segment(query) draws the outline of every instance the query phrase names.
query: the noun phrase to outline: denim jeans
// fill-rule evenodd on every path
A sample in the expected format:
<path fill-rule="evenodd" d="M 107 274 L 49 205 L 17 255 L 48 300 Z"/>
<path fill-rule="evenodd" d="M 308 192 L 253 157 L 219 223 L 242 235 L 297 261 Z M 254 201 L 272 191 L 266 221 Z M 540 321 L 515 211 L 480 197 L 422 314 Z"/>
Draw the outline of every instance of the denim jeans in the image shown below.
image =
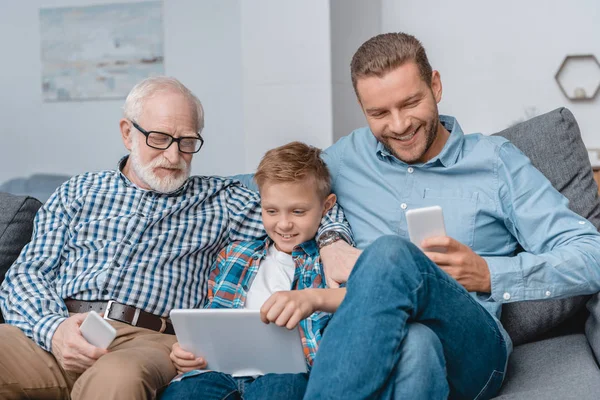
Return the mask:
<path fill-rule="evenodd" d="M 496 394 L 503 381 L 507 358 L 507 349 L 501 332 L 493 317 L 459 284 L 431 261 L 415 246 L 403 238 L 395 236 L 384 236 L 372 243 L 359 258 L 348 280 L 346 297 L 326 329 L 310 377 L 305 399 L 444 399 L 449 397 L 459 399 L 488 399 Z"/>
<path fill-rule="evenodd" d="M 257 377 L 233 377 L 228 374 L 211 371 L 188 377 L 176 382 L 171 383 L 159 398 L 163 400 L 188 399 L 209 400 L 235 400 L 240 399 L 249 400 L 280 399 L 300 400 L 304 395 L 308 379 L 308 374 L 268 374 Z"/>

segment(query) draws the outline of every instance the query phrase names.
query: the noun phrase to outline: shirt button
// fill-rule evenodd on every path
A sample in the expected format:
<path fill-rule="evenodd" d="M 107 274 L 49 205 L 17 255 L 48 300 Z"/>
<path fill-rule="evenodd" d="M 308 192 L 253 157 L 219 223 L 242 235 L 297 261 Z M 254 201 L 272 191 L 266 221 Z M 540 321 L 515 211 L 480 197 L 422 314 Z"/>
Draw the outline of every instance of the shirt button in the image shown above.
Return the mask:
<path fill-rule="evenodd" d="M 412 174 L 414 171 L 413 167 L 410 167 L 407 169 L 408 173 Z"/>
<path fill-rule="evenodd" d="M 551 293 L 550 291 L 546 291 L 545 294 L 546 297 L 548 297 L 552 294 Z"/>
<path fill-rule="evenodd" d="M 584 225 L 585 223 L 585 221 L 579 221 L 580 226 L 581 225 Z"/>
<path fill-rule="evenodd" d="M 511 296 L 508 292 L 507 292 L 503 294 L 503 299 L 506 300 L 510 300 Z"/>
<path fill-rule="evenodd" d="M 401 207 L 403 210 L 407 209 L 407 204 L 406 203 L 402 203 L 401 206 Z"/>

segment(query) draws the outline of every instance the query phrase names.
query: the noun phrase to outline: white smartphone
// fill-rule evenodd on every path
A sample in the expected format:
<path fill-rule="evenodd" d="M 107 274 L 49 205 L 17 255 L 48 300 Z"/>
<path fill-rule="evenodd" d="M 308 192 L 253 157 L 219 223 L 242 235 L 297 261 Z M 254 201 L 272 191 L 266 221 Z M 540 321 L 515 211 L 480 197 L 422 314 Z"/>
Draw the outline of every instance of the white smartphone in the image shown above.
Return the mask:
<path fill-rule="evenodd" d="M 424 239 L 435 236 L 446 236 L 446 233 L 442 208 L 439 206 L 433 206 L 422 208 L 414 209 L 406 211 L 406 217 L 409 236 L 411 242 L 421 249 L 421 244 Z M 429 248 L 428 251 L 445 252 L 444 248 Z"/>
<path fill-rule="evenodd" d="M 112 342 L 116 336 L 116 329 L 113 327 L 97 313 L 94 311 L 90 311 L 88 315 L 81 325 L 80 330 L 83 337 L 92 345 L 99 348 L 106 349 Z"/>

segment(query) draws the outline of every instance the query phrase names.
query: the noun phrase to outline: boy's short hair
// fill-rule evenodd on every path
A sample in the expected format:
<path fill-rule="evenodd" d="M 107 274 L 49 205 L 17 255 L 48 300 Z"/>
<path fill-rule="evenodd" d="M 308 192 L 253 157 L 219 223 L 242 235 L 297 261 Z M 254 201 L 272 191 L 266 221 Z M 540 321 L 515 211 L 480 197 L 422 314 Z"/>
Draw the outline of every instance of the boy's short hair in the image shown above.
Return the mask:
<path fill-rule="evenodd" d="M 296 141 L 270 150 L 265 154 L 260 163 L 254 177 L 260 192 L 266 183 L 291 183 L 309 180 L 313 181 L 320 197 L 324 200 L 331 192 L 331 177 L 328 169 L 321 157 L 321 150 L 315 147 Z"/>

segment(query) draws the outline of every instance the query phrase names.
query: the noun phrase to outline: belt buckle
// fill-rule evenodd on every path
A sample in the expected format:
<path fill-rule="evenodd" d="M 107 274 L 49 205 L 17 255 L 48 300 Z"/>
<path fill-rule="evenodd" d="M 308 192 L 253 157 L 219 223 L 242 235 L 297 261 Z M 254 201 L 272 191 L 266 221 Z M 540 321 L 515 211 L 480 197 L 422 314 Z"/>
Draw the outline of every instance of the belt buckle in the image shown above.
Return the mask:
<path fill-rule="evenodd" d="M 114 320 L 108 317 L 112 306 L 115 302 L 114 300 L 109 300 L 107 304 L 106 308 L 104 312 L 103 317 L 106 320 Z"/>
<path fill-rule="evenodd" d="M 118 304 L 117 302 L 113 300 L 108 300 L 107 305 L 103 318 L 106 320 L 110 320 L 115 321 L 114 319 L 110 318 L 109 315 L 111 309 L 113 304 L 117 303 Z M 139 308 L 135 308 L 135 312 L 132 321 L 130 322 L 122 320 L 116 320 L 116 321 L 120 322 L 124 322 L 129 324 L 133 326 L 137 326 L 137 324 L 139 317 L 140 313 L 140 309 Z"/>

